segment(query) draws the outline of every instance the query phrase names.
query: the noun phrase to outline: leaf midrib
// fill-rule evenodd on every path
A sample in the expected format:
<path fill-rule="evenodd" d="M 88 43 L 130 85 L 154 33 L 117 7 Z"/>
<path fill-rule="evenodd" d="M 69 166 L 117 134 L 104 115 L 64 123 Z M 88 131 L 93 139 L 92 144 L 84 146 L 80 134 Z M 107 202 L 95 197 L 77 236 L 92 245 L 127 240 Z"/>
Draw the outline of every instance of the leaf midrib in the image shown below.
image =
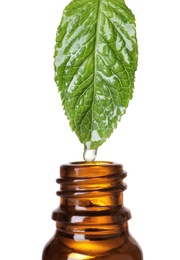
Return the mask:
<path fill-rule="evenodd" d="M 92 106 L 92 110 L 91 117 L 92 115 L 91 122 L 94 122 L 93 121 L 93 108 L 94 104 L 95 90 L 96 85 L 97 71 L 97 51 L 99 42 L 99 38 L 100 34 L 99 33 L 101 22 L 102 6 L 102 1 L 104 0 L 99 0 L 99 3 L 97 9 L 97 21 L 96 30 L 94 50 L 94 78 L 93 91 Z M 91 124 L 91 132 L 92 134 L 92 130 L 93 126 L 92 128 L 92 123 Z M 91 135 L 90 139 L 92 137 Z"/>

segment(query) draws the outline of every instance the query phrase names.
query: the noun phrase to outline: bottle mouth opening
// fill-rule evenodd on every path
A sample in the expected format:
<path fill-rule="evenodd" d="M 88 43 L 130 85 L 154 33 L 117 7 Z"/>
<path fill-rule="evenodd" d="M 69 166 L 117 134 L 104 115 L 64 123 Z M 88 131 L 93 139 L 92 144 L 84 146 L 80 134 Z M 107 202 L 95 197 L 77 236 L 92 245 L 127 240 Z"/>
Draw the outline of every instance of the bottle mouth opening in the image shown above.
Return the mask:
<path fill-rule="evenodd" d="M 63 178 L 90 178 L 105 177 L 109 176 L 114 175 L 124 174 L 123 167 L 121 164 L 109 161 L 98 161 L 88 162 L 82 161 L 78 161 L 76 162 L 72 162 L 65 164 L 61 165 L 60 170 L 60 176 Z"/>
<path fill-rule="evenodd" d="M 97 166 L 95 165 L 100 166 L 104 166 L 111 165 L 109 166 L 115 165 L 119 165 L 119 164 L 109 161 L 94 161 L 90 162 L 82 161 L 77 161 L 75 162 L 71 162 L 67 165 L 72 166 L 70 165 L 75 166 L 75 165 L 80 166 Z"/>

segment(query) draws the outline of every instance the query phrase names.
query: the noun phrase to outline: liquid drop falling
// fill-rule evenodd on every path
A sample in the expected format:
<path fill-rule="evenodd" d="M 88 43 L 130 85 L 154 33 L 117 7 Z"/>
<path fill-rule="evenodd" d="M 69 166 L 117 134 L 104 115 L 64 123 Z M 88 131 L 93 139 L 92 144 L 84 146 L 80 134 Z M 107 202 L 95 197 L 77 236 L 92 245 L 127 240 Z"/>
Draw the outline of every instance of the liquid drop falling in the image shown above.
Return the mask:
<path fill-rule="evenodd" d="M 86 162 L 91 162 L 95 160 L 96 158 L 97 153 L 97 149 L 94 149 L 90 150 L 86 149 L 85 151 L 84 149 L 83 157 Z"/>

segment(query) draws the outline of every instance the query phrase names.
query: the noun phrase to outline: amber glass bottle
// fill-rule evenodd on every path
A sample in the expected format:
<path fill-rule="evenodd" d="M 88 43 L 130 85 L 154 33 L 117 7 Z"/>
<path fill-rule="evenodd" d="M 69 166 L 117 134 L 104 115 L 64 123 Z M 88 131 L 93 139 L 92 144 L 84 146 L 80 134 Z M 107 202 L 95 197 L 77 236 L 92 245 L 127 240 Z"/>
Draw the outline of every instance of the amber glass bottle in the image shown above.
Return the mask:
<path fill-rule="evenodd" d="M 127 174 L 123 169 L 122 165 L 109 162 L 94 162 L 92 163 L 78 162 L 60 166 L 60 179 L 56 180 L 60 185 L 60 189 L 57 193 L 60 197 L 60 206 L 53 212 L 52 217 L 56 222 L 56 231 L 54 235 L 46 245 L 43 251 L 42 260 L 83 260 L 87 259 L 102 260 L 143 260 L 141 248 L 130 234 L 127 221 L 131 218 L 130 211 L 123 206 L 123 191 L 127 188 L 123 181 Z"/>

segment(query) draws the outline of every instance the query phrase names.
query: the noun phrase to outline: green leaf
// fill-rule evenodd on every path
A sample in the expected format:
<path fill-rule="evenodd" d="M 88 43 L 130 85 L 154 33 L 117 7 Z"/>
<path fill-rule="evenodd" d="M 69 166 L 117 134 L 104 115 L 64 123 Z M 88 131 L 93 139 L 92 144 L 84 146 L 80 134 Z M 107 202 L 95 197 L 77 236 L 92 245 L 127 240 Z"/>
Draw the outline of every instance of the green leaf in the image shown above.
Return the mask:
<path fill-rule="evenodd" d="M 57 31 L 54 59 L 55 75 L 55 80 L 61 95 L 62 102 L 66 115 L 70 122 L 70 126 L 87 149 L 97 149 L 111 134 L 116 127 L 118 122 L 126 111 L 129 101 L 132 97 L 134 85 L 134 76 L 137 66 L 138 52 L 135 25 L 135 18 L 131 11 L 125 4 L 123 0 L 73 0 L 64 10 L 61 22 Z"/>

